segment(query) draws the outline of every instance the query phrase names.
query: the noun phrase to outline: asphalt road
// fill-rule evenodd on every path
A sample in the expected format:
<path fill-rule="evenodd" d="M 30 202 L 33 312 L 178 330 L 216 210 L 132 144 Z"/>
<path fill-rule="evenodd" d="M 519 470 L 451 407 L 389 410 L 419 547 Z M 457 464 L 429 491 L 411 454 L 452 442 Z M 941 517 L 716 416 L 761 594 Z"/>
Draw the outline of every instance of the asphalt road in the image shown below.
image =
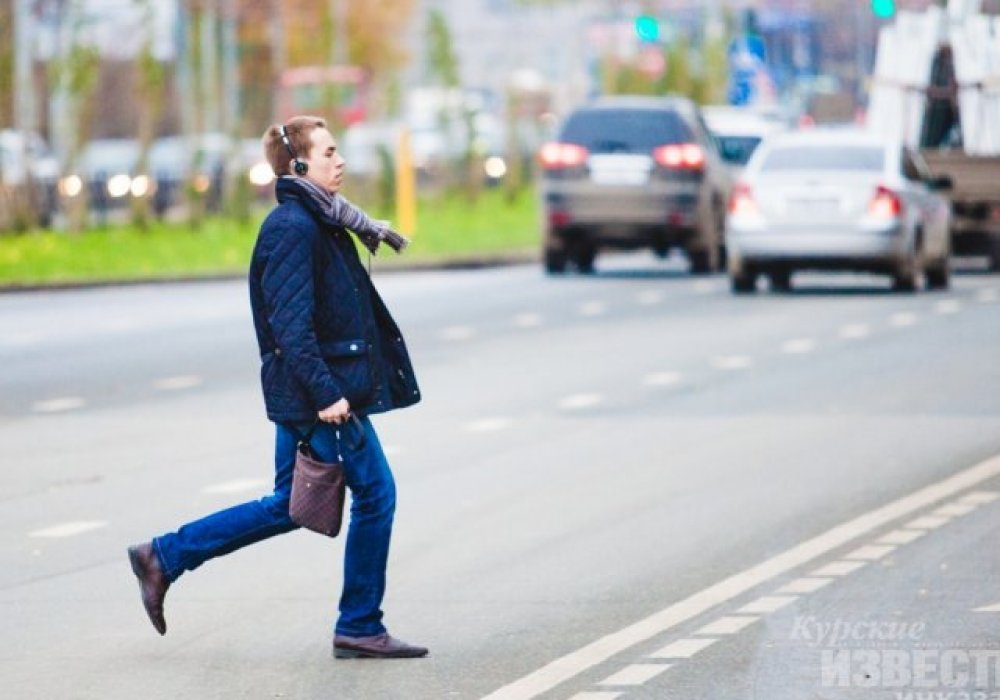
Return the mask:
<path fill-rule="evenodd" d="M 893 294 L 877 276 L 803 276 L 792 294 L 732 298 L 724 278 L 691 279 L 677 262 L 658 263 L 641 256 L 609 261 L 595 277 L 546 278 L 533 266 L 465 272 L 375 275 L 408 340 L 426 400 L 418 407 L 375 418 L 400 486 L 385 619 L 395 635 L 432 647 L 429 659 L 400 662 L 336 661 L 329 656 L 343 544 L 300 531 L 235 553 L 182 577 L 167 595 L 168 636 L 159 638 L 145 619 L 124 548 L 207 512 L 264 494 L 271 478 L 273 429 L 263 416 L 245 285 L 236 281 L 0 295 L 0 696 L 7 698 L 276 698 L 357 700 L 454 698 L 611 700 L 615 698 L 896 698 L 931 690 L 1000 692 L 997 676 L 956 678 L 954 668 L 1000 648 L 1000 556 L 995 545 L 1000 509 L 1000 277 L 959 274 L 950 293 Z"/>

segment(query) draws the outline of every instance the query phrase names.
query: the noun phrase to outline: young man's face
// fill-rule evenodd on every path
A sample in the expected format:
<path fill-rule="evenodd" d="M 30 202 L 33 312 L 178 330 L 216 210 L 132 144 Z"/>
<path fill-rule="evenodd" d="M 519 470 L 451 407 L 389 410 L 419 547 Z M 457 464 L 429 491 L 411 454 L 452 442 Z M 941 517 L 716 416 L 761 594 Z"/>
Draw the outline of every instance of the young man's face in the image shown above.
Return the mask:
<path fill-rule="evenodd" d="M 311 132 L 312 146 L 307 157 L 303 159 L 308 165 L 307 177 L 332 193 L 338 192 L 342 184 L 345 162 L 340 154 L 332 134 L 326 128 L 317 128 Z"/>

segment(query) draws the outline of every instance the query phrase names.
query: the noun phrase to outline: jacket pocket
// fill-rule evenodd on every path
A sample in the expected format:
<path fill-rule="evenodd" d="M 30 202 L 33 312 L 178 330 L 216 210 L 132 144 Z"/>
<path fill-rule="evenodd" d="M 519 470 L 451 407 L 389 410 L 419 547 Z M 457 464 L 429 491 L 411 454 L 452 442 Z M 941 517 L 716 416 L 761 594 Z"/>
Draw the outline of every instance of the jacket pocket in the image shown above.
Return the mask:
<path fill-rule="evenodd" d="M 353 406 L 361 406 L 370 398 L 373 392 L 372 369 L 369 354 L 370 345 L 363 339 L 340 341 L 328 341 L 320 343 L 320 352 L 331 373 L 344 392 L 345 396 Z"/>

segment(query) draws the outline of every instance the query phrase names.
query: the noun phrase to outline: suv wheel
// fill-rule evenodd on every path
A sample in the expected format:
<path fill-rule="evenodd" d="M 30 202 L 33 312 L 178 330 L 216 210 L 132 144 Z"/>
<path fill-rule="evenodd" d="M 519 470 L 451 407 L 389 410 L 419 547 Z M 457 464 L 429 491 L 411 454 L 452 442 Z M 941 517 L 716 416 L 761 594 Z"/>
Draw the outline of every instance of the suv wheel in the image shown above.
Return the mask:
<path fill-rule="evenodd" d="M 573 254 L 573 261 L 580 272 L 586 274 L 594 273 L 594 265 L 597 253 L 596 248 L 591 245 L 585 244 L 578 247 Z"/>
<path fill-rule="evenodd" d="M 753 272 L 732 273 L 730 275 L 731 291 L 736 294 L 750 294 L 756 292 L 757 274 Z"/>
<path fill-rule="evenodd" d="M 792 272 L 789 270 L 774 270 L 769 273 L 770 289 L 774 292 L 786 293 L 791 291 L 791 280 Z"/>

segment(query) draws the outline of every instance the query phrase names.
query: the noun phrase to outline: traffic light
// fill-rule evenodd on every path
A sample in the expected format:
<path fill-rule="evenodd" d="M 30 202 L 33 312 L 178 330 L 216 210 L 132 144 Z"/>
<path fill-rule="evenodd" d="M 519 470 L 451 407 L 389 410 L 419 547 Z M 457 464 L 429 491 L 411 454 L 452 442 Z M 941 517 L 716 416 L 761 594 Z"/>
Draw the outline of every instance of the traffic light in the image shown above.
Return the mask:
<path fill-rule="evenodd" d="M 647 42 L 657 42 L 660 37 L 660 28 L 658 19 L 651 15 L 641 15 L 636 17 L 634 25 L 635 32 L 640 41 Z"/>
<path fill-rule="evenodd" d="M 895 0 L 871 0 L 871 9 L 874 15 L 879 18 L 885 19 L 893 17 L 896 9 Z"/>

